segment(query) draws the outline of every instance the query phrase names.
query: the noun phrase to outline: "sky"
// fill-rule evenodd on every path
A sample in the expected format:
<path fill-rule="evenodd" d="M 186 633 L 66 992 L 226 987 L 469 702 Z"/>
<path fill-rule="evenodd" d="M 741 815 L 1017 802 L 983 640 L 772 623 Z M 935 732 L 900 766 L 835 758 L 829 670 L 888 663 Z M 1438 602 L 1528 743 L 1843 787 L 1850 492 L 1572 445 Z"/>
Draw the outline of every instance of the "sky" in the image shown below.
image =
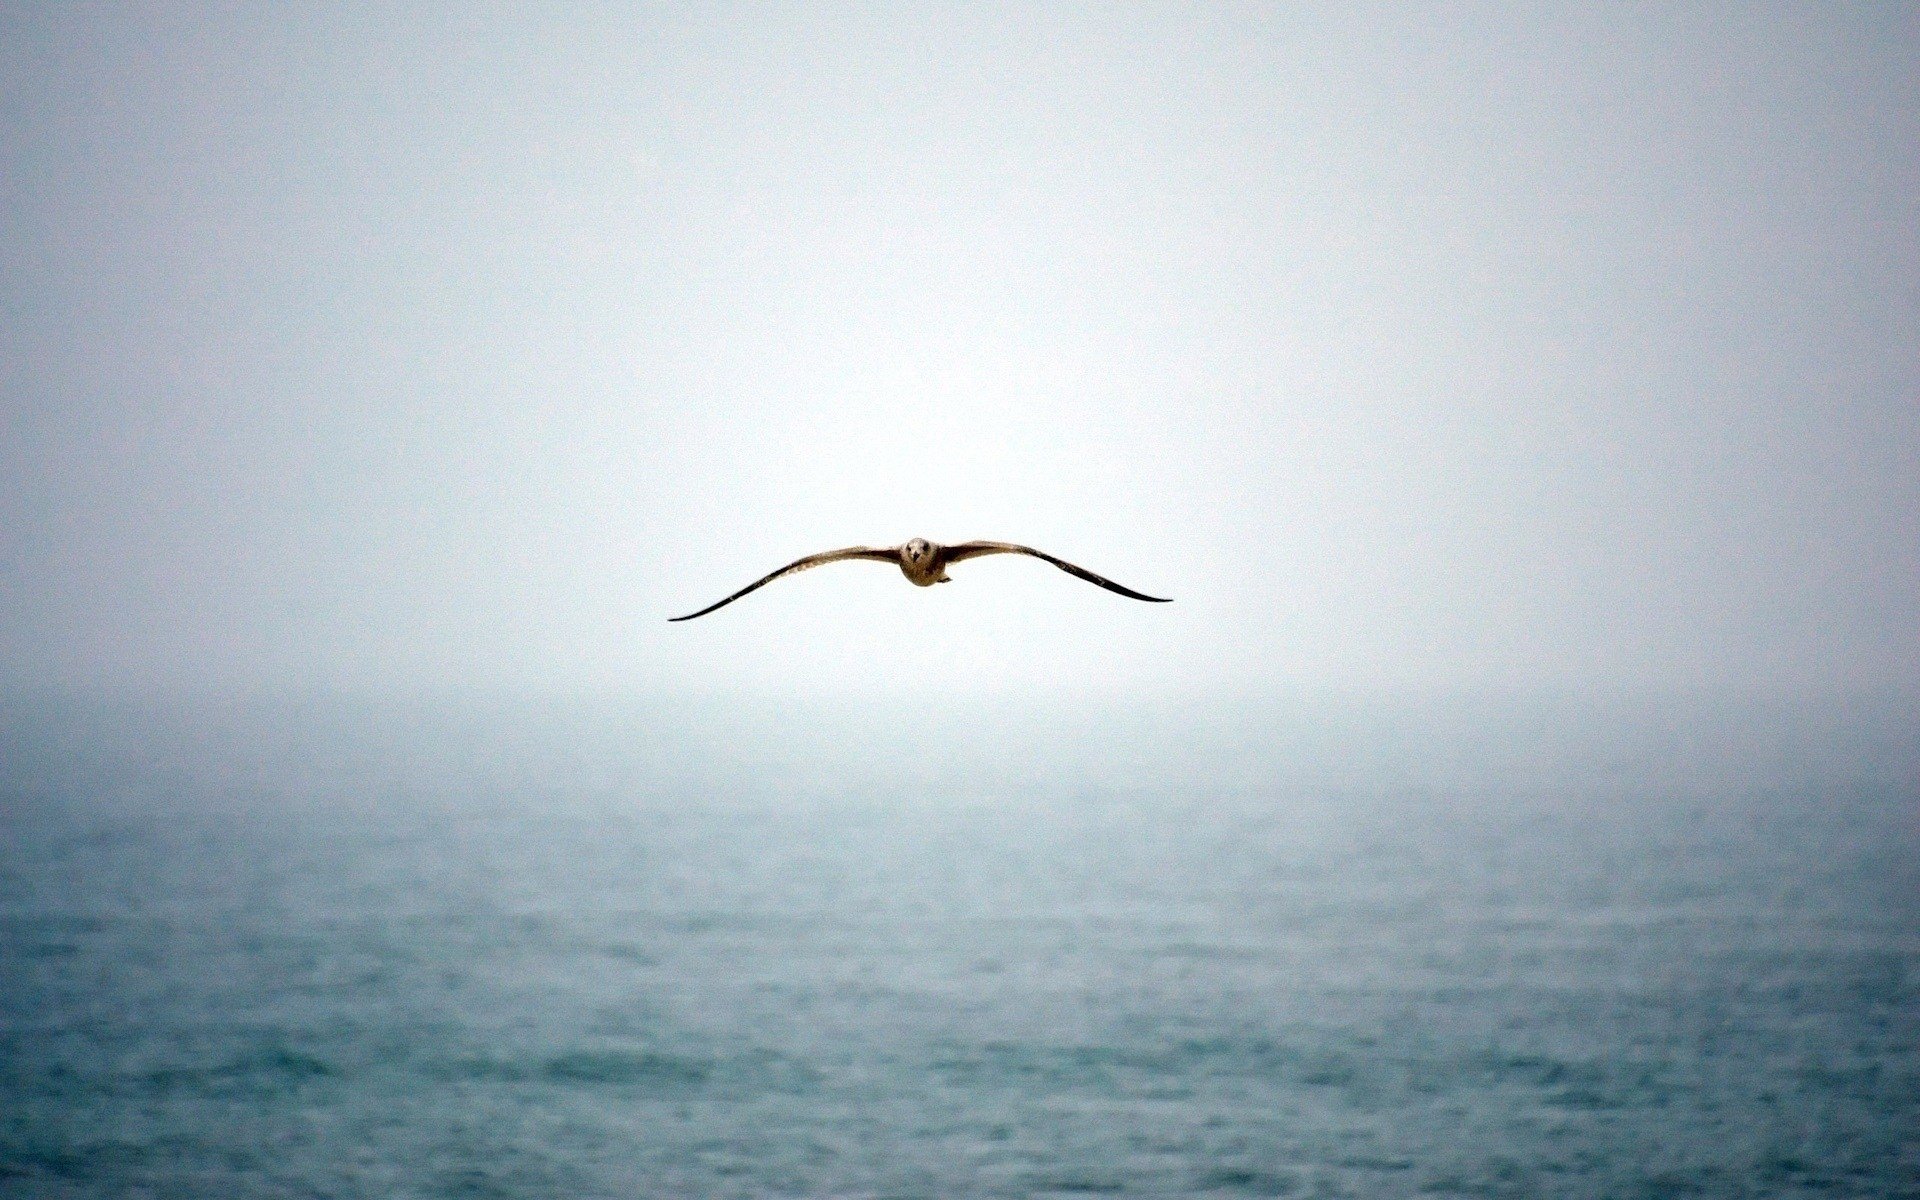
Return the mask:
<path fill-rule="evenodd" d="M 18 687 L 640 695 L 707 703 L 984 715 L 1024 705 L 1257 705 L 1320 697 L 1677 695 L 1908 711 L 1920 671 L 1920 18 L 1910 6 L 636 5 L 6 5 L 0 8 L 0 679 Z M 801 574 L 697 622 L 667 624 L 803 553 L 917 537 L 1025 541 L 1175 604 L 1135 604 L 1024 558 L 971 561 L 927 591 L 872 563 Z"/>

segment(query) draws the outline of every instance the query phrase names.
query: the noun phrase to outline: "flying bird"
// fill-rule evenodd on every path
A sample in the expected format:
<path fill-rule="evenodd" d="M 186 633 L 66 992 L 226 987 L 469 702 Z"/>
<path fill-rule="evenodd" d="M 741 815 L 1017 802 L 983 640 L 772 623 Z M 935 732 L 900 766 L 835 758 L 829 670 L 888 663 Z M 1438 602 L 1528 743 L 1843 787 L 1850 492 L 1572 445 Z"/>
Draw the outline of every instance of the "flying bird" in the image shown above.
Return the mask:
<path fill-rule="evenodd" d="M 781 577 L 833 562 L 861 559 L 897 564 L 908 580 L 920 588 L 950 581 L 945 568 L 954 563 L 992 554 L 1021 554 L 1041 559 L 1070 574 L 1124 596 L 1143 601 L 1165 603 L 1171 600 L 1142 594 L 1064 560 L 1024 545 L 989 541 L 974 541 L 945 546 L 917 538 L 893 548 L 851 547 L 803 557 L 771 573 L 710 606 L 669 621 L 685 621 L 708 614 Z"/>

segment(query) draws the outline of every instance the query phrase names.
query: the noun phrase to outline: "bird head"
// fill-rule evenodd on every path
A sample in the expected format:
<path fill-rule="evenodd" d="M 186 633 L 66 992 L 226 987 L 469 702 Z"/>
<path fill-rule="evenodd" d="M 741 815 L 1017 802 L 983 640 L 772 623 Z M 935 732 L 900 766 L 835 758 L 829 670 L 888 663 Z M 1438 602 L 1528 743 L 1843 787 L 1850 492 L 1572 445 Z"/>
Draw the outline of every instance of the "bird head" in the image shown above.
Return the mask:
<path fill-rule="evenodd" d="M 924 564 L 931 559 L 933 551 L 932 545 L 924 539 L 915 538 L 905 544 L 903 551 L 908 561 L 916 565 Z"/>

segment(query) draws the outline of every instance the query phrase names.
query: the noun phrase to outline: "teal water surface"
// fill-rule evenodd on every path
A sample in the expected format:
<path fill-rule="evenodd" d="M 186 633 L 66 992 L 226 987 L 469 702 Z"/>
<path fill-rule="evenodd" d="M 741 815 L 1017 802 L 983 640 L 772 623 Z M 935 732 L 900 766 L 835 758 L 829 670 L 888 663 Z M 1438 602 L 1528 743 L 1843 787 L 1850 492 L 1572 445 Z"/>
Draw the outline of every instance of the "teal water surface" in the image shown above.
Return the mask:
<path fill-rule="evenodd" d="M 332 794 L 257 783 L 195 790 L 135 782 L 88 788 L 14 788 L 0 811 L 0 1188 L 8 1196 L 1447 1196 L 1915 1196 L 1920 1183 L 1920 848 L 1911 796 L 1811 790 L 1733 796 L 1211 793 L 748 795 L 457 787 Z"/>

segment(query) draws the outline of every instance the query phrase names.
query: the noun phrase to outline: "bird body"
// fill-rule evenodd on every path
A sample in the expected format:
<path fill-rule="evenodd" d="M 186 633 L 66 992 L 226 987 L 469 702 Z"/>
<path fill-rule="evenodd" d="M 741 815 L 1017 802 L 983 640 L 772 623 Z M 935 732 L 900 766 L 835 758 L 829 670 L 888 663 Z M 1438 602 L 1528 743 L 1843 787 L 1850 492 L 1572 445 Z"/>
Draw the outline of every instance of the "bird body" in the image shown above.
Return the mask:
<path fill-rule="evenodd" d="M 858 546 L 812 555 L 790 563 L 716 603 L 698 611 L 668 620 L 683 621 L 708 614 L 783 576 L 839 561 L 861 559 L 895 563 L 909 581 L 920 588 L 951 581 L 946 570 L 951 564 L 990 554 L 1018 554 L 1038 558 L 1068 573 L 1116 593 L 1142 601 L 1165 603 L 1169 600 L 1139 593 L 1070 563 L 1027 546 L 1012 543 L 975 541 L 945 546 L 916 537 L 897 547 L 885 548 Z"/>
<path fill-rule="evenodd" d="M 917 537 L 897 548 L 901 570 L 908 580 L 917 586 L 928 587 L 938 583 L 951 581 L 945 572 L 946 557 L 940 552 L 944 549 Z"/>

